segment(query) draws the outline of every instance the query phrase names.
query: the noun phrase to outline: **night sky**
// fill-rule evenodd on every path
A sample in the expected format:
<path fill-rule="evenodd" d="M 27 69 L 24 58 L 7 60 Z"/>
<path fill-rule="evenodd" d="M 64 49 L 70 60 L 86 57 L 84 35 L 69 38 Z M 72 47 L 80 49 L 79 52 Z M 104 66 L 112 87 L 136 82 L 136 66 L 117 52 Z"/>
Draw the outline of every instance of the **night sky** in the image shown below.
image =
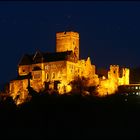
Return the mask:
<path fill-rule="evenodd" d="M 109 64 L 117 64 L 122 66 L 131 67 L 136 67 L 140 66 L 140 2 L 91 2 L 82 1 L 72 2 L 59 2 L 34 2 L 0 2 L 0 64 L 1 68 L 0 73 L 0 84 L 9 81 L 17 76 L 17 65 L 24 53 L 35 53 L 36 50 L 52 52 L 56 51 L 55 50 L 55 36 L 56 32 L 62 31 L 66 31 L 68 29 L 79 32 L 80 36 L 80 54 L 81 58 L 86 58 L 90 55 L 92 63 L 98 67 L 96 68 L 104 67 L 109 68 Z"/>

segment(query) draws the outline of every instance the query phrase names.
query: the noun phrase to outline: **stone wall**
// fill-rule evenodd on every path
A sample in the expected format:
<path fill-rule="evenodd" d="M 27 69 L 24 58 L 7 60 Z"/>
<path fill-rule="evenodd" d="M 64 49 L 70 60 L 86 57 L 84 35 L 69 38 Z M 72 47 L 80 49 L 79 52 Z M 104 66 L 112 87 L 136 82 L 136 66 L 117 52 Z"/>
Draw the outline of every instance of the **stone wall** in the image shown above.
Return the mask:
<path fill-rule="evenodd" d="M 22 66 L 18 66 L 18 75 L 25 75 L 29 74 L 30 71 L 31 73 L 31 66 L 29 65 L 24 65 Z"/>
<path fill-rule="evenodd" d="M 18 101 L 19 103 L 23 101 L 22 100 L 26 99 L 28 95 L 28 89 L 27 91 L 28 83 L 28 79 L 23 79 L 25 80 L 16 80 L 10 81 L 10 87 L 9 85 L 10 90 L 10 94 L 15 101 L 18 96 Z"/>
<path fill-rule="evenodd" d="M 44 84 L 49 83 L 50 83 L 49 88 L 55 88 L 54 83 L 60 81 L 60 83 L 58 83 L 58 92 L 62 94 L 71 90 L 69 83 L 77 76 L 82 77 L 82 76 L 89 79 L 88 86 L 98 86 L 98 90 L 99 94 L 103 95 L 104 93 L 106 94 L 110 94 L 114 93 L 117 89 L 118 85 L 122 85 L 129 84 L 129 69 L 125 68 L 123 68 L 121 72 L 118 65 L 110 65 L 110 69 L 108 72 L 108 76 L 99 79 L 97 74 L 96 73 L 95 69 L 96 69 L 95 65 L 92 65 L 90 58 L 79 60 L 79 34 L 76 32 L 71 32 L 62 32 L 56 33 L 56 52 L 73 51 L 73 57 L 77 60 L 72 62 L 70 61 L 57 61 L 53 62 L 37 63 L 41 61 L 36 61 L 36 64 L 26 65 L 19 65 L 18 68 L 18 74 L 19 76 L 28 75 L 30 71 L 32 77 L 30 80 L 30 86 L 35 90 L 38 92 L 44 89 L 46 85 Z M 28 92 L 27 89 L 28 83 L 28 79 L 23 79 L 25 80 L 15 80 L 10 82 L 10 92 L 13 97 L 16 97 L 19 93 L 22 99 L 23 98 L 24 98 Z M 40 57 L 42 59 L 39 52 L 38 51 L 35 55 L 36 57 Z"/>

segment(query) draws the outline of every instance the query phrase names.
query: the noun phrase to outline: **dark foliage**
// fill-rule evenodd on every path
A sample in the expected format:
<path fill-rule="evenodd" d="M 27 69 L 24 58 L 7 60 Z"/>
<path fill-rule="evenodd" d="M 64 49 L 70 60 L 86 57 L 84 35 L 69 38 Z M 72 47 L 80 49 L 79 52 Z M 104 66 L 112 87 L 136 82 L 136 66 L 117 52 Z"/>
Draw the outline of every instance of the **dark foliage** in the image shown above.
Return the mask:
<path fill-rule="evenodd" d="M 140 67 L 136 67 L 138 68 L 134 68 L 130 69 L 130 84 L 140 83 L 140 77 L 139 79 L 140 75 Z"/>
<path fill-rule="evenodd" d="M 139 123 L 138 119 L 140 116 L 139 111 L 140 113 L 139 103 L 137 103 L 135 99 L 130 97 L 129 98 L 123 94 L 117 94 L 101 98 L 94 96 L 89 95 L 83 96 L 79 94 L 59 95 L 56 93 L 50 95 L 46 92 L 35 93 L 34 91 L 30 90 L 30 94 L 32 97 L 30 101 L 23 104 L 17 107 L 15 105 L 13 101 L 9 98 L 0 104 L 0 111 L 2 122 L 0 127 L 4 129 L 9 128 L 4 132 L 10 134 L 5 136 L 15 137 L 30 138 L 36 138 L 43 139 L 44 137 L 48 139 L 89 139 L 104 138 L 102 139 L 109 138 L 127 138 L 132 138 L 137 135 L 139 129 Z M 128 99 L 126 103 L 126 98 Z"/>

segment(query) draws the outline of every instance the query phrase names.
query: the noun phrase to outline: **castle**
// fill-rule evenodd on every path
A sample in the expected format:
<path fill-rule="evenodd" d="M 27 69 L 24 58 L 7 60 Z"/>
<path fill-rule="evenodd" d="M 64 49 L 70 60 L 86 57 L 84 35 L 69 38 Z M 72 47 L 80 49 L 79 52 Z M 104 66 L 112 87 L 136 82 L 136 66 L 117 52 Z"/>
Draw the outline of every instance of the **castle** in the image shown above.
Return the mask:
<path fill-rule="evenodd" d="M 128 68 L 124 68 L 120 70 L 118 65 L 111 65 L 107 76 L 100 77 L 96 74 L 95 67 L 96 66 L 91 63 L 90 56 L 86 59 L 80 59 L 79 56 L 79 33 L 71 31 L 67 31 L 69 32 L 60 32 L 56 33 L 56 52 L 52 53 L 36 51 L 35 54 L 30 54 L 32 55 L 25 54 L 21 59 L 18 65 L 18 77 L 15 79 L 10 81 L 9 92 L 10 90 L 10 95 L 15 99 L 18 94 L 18 97 L 19 95 L 21 100 L 26 98 L 28 95 L 28 90 L 27 88 L 29 84 L 34 90 L 38 92 L 45 88 L 48 89 L 52 89 L 56 90 L 61 94 L 70 92 L 72 89 L 70 84 L 69 83 L 76 77 L 84 77 L 89 79 L 88 85 L 91 86 L 97 86 L 97 93 L 98 91 L 100 96 L 101 95 L 106 94 L 104 93 L 110 94 L 116 91 L 118 86 L 121 85 L 125 85 L 129 84 L 129 70 Z"/>

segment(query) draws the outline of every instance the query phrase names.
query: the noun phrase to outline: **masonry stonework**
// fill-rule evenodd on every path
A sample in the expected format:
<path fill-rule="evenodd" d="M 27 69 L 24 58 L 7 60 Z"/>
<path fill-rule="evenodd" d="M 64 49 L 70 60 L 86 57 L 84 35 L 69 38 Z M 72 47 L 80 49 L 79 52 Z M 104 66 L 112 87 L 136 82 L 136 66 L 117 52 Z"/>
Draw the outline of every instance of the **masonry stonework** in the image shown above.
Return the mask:
<path fill-rule="evenodd" d="M 38 92 L 44 89 L 51 89 L 56 90 L 61 94 L 65 93 L 70 92 L 72 88 L 71 89 L 70 82 L 76 77 L 84 77 L 89 79 L 88 86 L 98 86 L 97 91 L 101 96 L 105 94 L 110 94 L 114 93 L 119 85 L 125 85 L 129 84 L 129 69 L 125 68 L 124 67 L 120 73 L 119 66 L 117 65 L 112 65 L 110 66 L 110 70 L 108 72 L 108 77 L 101 78 L 100 79 L 96 73 L 96 66 L 91 63 L 90 56 L 86 59 L 80 59 L 79 56 L 79 33 L 71 31 L 72 32 L 62 32 L 56 33 L 56 52 L 52 53 L 46 53 L 38 51 L 34 54 L 30 55 L 24 55 L 20 61 L 18 65 L 18 78 L 14 80 L 10 81 L 10 93 L 11 95 L 15 100 L 16 96 L 21 96 L 20 99 L 24 99 L 28 95 L 28 91 L 27 88 L 30 81 L 30 86 L 36 91 Z M 29 75 L 31 76 L 29 80 Z"/>

